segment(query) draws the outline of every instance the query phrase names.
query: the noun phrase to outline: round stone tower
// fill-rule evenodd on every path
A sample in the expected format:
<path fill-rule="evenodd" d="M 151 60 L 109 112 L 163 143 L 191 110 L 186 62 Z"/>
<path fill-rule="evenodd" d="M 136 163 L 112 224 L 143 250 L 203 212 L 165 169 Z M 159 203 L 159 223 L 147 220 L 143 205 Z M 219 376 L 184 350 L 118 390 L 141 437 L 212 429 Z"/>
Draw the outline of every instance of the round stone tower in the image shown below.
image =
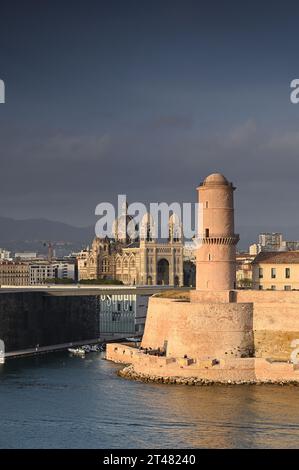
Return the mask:
<path fill-rule="evenodd" d="M 234 213 L 233 192 L 235 189 L 231 183 L 220 173 L 214 173 L 205 178 L 198 188 L 199 213 L 198 228 L 198 246 L 196 258 L 196 290 L 216 291 L 230 290 L 236 288 L 236 245 L 240 237 L 234 233 Z"/>

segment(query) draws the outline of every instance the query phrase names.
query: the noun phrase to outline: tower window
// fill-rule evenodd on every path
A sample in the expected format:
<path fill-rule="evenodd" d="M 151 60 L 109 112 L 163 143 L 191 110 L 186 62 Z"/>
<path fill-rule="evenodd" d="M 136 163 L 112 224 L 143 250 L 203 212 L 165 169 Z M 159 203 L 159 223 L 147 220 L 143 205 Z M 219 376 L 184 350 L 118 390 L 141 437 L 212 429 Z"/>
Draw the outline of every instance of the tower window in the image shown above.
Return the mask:
<path fill-rule="evenodd" d="M 205 206 L 207 209 L 208 207 L 208 201 L 206 201 Z"/>
<path fill-rule="evenodd" d="M 209 236 L 209 230 L 207 227 L 205 230 L 205 237 L 208 238 Z"/>
<path fill-rule="evenodd" d="M 210 262 L 211 259 L 211 255 L 209 253 L 208 258 Z"/>

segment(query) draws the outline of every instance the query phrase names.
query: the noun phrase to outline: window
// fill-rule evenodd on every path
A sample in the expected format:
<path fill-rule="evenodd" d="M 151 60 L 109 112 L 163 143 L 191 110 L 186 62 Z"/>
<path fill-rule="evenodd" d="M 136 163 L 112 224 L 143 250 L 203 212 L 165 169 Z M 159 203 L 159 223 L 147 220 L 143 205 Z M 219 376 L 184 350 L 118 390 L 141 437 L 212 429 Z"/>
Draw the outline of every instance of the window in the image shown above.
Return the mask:
<path fill-rule="evenodd" d="M 209 230 L 207 227 L 205 230 L 205 237 L 208 238 L 209 236 Z"/>
<path fill-rule="evenodd" d="M 276 268 L 271 268 L 271 277 L 272 279 L 276 278 Z"/>
<path fill-rule="evenodd" d="M 107 258 L 103 260 L 102 261 L 102 272 L 108 272 L 109 268 L 109 263 Z"/>
<path fill-rule="evenodd" d="M 285 291 L 290 291 L 291 290 L 291 286 L 289 285 L 285 285 L 284 288 Z"/>
<path fill-rule="evenodd" d="M 290 278 L 290 268 L 286 268 L 285 271 L 285 276 L 286 278 Z"/>
<path fill-rule="evenodd" d="M 259 290 L 263 290 L 263 286 L 261 285 L 259 285 Z"/>
<path fill-rule="evenodd" d="M 275 285 L 271 285 L 271 290 L 276 290 L 276 286 Z"/>
<path fill-rule="evenodd" d="M 263 268 L 259 268 L 259 277 L 260 279 L 263 278 Z"/>
<path fill-rule="evenodd" d="M 207 209 L 208 207 L 208 201 L 206 201 L 205 206 Z"/>

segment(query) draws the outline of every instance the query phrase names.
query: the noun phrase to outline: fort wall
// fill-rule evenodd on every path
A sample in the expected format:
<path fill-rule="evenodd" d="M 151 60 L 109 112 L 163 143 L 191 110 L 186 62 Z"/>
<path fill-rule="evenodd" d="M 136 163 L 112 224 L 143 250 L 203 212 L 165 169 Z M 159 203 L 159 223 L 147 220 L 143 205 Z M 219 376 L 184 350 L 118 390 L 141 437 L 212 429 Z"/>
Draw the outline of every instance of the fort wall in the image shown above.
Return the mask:
<path fill-rule="evenodd" d="M 251 303 L 234 304 L 200 303 L 180 302 L 170 299 L 150 298 L 146 326 L 142 344 L 143 348 L 164 349 L 167 345 L 167 356 L 182 356 L 186 354 L 191 357 L 218 357 L 223 354 L 233 357 L 242 357 L 252 354 L 253 348 L 253 307 Z"/>
<path fill-rule="evenodd" d="M 212 293 L 203 292 L 202 298 L 208 302 L 179 302 L 173 299 L 167 299 L 156 297 L 150 298 L 147 319 L 142 345 L 147 348 L 158 349 L 163 349 L 167 341 L 167 355 L 182 356 L 186 354 L 191 357 L 209 356 L 219 357 L 225 355 L 231 357 L 242 357 L 250 355 L 254 352 L 255 357 L 259 357 L 288 360 L 293 349 L 291 342 L 299 337 L 299 292 L 269 292 L 235 291 L 236 297 L 242 302 L 220 302 L 222 293 L 219 291 L 215 296 L 215 303 L 211 302 L 213 297 Z M 222 294 L 227 297 L 227 291 Z"/>

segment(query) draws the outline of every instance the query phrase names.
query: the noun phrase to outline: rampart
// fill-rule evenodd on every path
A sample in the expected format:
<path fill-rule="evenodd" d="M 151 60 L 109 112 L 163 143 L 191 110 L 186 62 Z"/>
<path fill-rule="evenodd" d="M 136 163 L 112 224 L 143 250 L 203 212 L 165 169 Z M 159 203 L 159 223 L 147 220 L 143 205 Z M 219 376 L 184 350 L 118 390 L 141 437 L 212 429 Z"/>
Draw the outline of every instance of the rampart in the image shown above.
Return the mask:
<path fill-rule="evenodd" d="M 299 382 L 299 376 L 297 365 L 291 363 L 291 354 L 294 350 L 293 340 L 299 339 L 299 292 L 228 291 L 212 293 L 208 292 L 200 293 L 195 291 L 191 302 L 155 297 L 150 299 L 145 331 L 142 343 L 142 347 L 149 351 L 162 350 L 165 355 L 161 357 L 135 350 L 129 349 L 124 352 L 118 347 L 114 350 L 113 345 L 109 345 L 106 358 L 119 362 L 133 364 L 135 373 L 156 376 L 198 377 L 205 380 L 241 382 L 260 381 L 268 382 L 287 381 Z"/>

